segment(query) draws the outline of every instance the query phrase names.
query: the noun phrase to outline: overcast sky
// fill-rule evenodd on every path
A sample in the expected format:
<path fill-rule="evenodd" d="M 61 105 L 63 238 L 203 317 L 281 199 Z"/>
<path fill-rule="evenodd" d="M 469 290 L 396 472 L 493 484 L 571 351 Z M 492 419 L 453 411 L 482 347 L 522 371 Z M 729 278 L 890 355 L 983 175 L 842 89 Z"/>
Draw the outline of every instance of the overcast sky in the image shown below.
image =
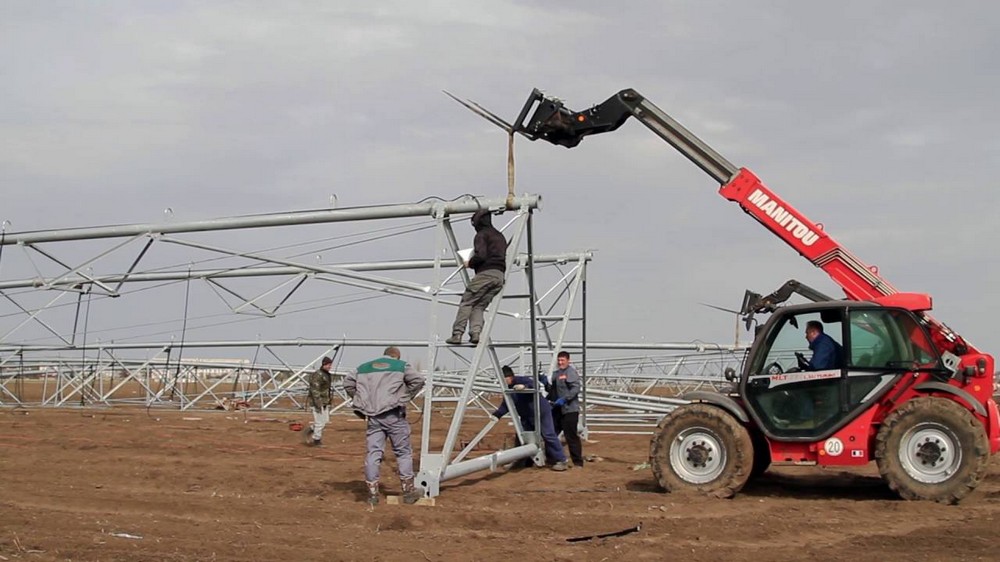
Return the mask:
<path fill-rule="evenodd" d="M 777 192 L 901 290 L 931 293 L 937 317 L 986 351 L 999 352 L 997 280 L 1000 276 L 997 179 L 1000 175 L 997 98 L 1000 6 L 983 2 L 886 1 L 610 2 L 411 2 L 64 2 L 8 0 L 0 3 L 0 218 L 11 221 L 7 232 L 162 220 L 168 206 L 177 220 L 324 207 L 335 193 L 341 206 L 406 202 L 471 193 L 499 197 L 506 193 L 505 134 L 448 99 L 442 89 L 467 97 L 512 120 L 534 86 L 581 110 L 627 87 L 634 87 L 737 165 L 749 167 Z M 536 244 L 540 252 L 597 251 L 589 277 L 589 337 L 600 341 L 733 341 L 733 318 L 698 303 L 737 308 L 746 287 L 767 293 L 792 277 L 839 296 L 833 282 L 716 192 L 719 185 L 636 122 L 614 133 L 588 138 L 575 150 L 518 140 L 517 191 L 543 194 Z M 418 309 L 404 308 L 419 319 L 379 329 L 371 325 L 371 308 L 358 304 L 252 330 L 264 337 L 427 337 L 427 322 Z M 395 245 L 396 254 L 430 258 L 426 244 Z M 218 340 L 247 334 L 205 328 L 195 337 Z M 150 318 L 177 319 L 176 307 L 144 310 Z M 0 279 L 25 277 L 10 261 L 0 263 Z M 135 320 L 110 314 L 102 326 L 126 326 Z M 270 245 L 260 241 L 237 245 L 249 250 Z"/>

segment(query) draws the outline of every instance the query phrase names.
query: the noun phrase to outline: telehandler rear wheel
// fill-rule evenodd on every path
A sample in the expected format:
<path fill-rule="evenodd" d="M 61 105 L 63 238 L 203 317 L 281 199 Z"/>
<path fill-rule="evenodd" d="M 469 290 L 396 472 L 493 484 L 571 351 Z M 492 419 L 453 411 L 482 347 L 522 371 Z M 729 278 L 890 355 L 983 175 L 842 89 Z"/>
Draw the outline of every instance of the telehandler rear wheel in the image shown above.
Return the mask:
<path fill-rule="evenodd" d="M 887 417 L 877 435 L 875 457 L 881 474 L 891 488 L 906 500 L 931 500 L 942 503 L 954 504 L 974 490 L 985 475 L 989 459 L 989 442 L 981 423 L 964 407 L 950 399 L 933 397 L 923 397 L 907 402 Z"/>
<path fill-rule="evenodd" d="M 670 492 L 694 491 L 720 498 L 731 497 L 742 488 L 749 478 L 754 461 L 753 445 L 747 429 L 731 415 L 721 408 L 708 404 L 697 403 L 678 407 L 661 421 L 651 442 L 650 461 L 655 478 L 660 486 Z"/>

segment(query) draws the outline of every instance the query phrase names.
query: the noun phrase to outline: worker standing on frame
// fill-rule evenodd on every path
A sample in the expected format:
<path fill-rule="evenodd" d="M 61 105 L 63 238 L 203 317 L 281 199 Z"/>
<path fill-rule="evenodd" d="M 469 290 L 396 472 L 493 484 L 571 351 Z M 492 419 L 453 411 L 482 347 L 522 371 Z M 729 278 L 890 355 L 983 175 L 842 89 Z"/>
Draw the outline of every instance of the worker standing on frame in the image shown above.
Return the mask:
<path fill-rule="evenodd" d="M 503 235 L 492 225 L 490 211 L 480 210 L 474 213 L 471 219 L 472 224 L 476 231 L 473 253 L 465 265 L 475 271 L 475 275 L 464 292 L 453 324 L 452 336 L 445 341 L 451 345 L 461 344 L 467 325 L 471 344 L 478 344 L 484 323 L 484 313 L 489 304 L 502 290 L 505 278 L 507 242 Z"/>

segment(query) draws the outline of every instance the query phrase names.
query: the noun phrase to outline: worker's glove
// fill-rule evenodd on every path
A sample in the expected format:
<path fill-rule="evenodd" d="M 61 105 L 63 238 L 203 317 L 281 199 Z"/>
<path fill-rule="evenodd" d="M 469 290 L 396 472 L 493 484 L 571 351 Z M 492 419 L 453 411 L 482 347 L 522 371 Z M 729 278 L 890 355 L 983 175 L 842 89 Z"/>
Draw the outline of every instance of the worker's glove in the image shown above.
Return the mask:
<path fill-rule="evenodd" d="M 566 400 L 564 397 L 560 397 L 552 403 L 553 406 L 560 407 L 564 406 L 566 404 Z"/>

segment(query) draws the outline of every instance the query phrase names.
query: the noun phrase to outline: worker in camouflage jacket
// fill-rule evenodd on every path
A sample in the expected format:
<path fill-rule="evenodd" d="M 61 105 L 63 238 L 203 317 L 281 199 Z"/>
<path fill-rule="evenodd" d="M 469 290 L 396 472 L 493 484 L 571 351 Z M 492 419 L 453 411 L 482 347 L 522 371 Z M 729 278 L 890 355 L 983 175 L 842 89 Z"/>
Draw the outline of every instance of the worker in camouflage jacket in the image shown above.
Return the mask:
<path fill-rule="evenodd" d="M 365 417 L 367 422 L 366 439 L 365 478 L 369 493 L 368 502 L 373 506 L 379 502 L 379 479 L 386 438 L 390 439 L 397 462 L 404 503 L 413 504 L 424 495 L 424 490 L 414 485 L 414 471 L 410 438 L 410 426 L 406 419 L 406 404 L 415 397 L 424 386 L 424 378 L 409 364 L 400 360 L 400 350 L 395 347 L 387 347 L 382 357 L 369 361 L 350 371 L 344 378 L 344 389 L 352 399 L 352 406 L 356 413 Z"/>
<path fill-rule="evenodd" d="M 308 397 L 313 416 L 313 422 L 311 430 L 311 445 L 320 447 L 323 430 L 329 422 L 332 400 L 331 386 L 332 380 L 332 375 L 329 370 L 333 360 L 329 357 L 323 357 L 320 368 L 308 375 L 308 382 L 309 388 Z"/>

